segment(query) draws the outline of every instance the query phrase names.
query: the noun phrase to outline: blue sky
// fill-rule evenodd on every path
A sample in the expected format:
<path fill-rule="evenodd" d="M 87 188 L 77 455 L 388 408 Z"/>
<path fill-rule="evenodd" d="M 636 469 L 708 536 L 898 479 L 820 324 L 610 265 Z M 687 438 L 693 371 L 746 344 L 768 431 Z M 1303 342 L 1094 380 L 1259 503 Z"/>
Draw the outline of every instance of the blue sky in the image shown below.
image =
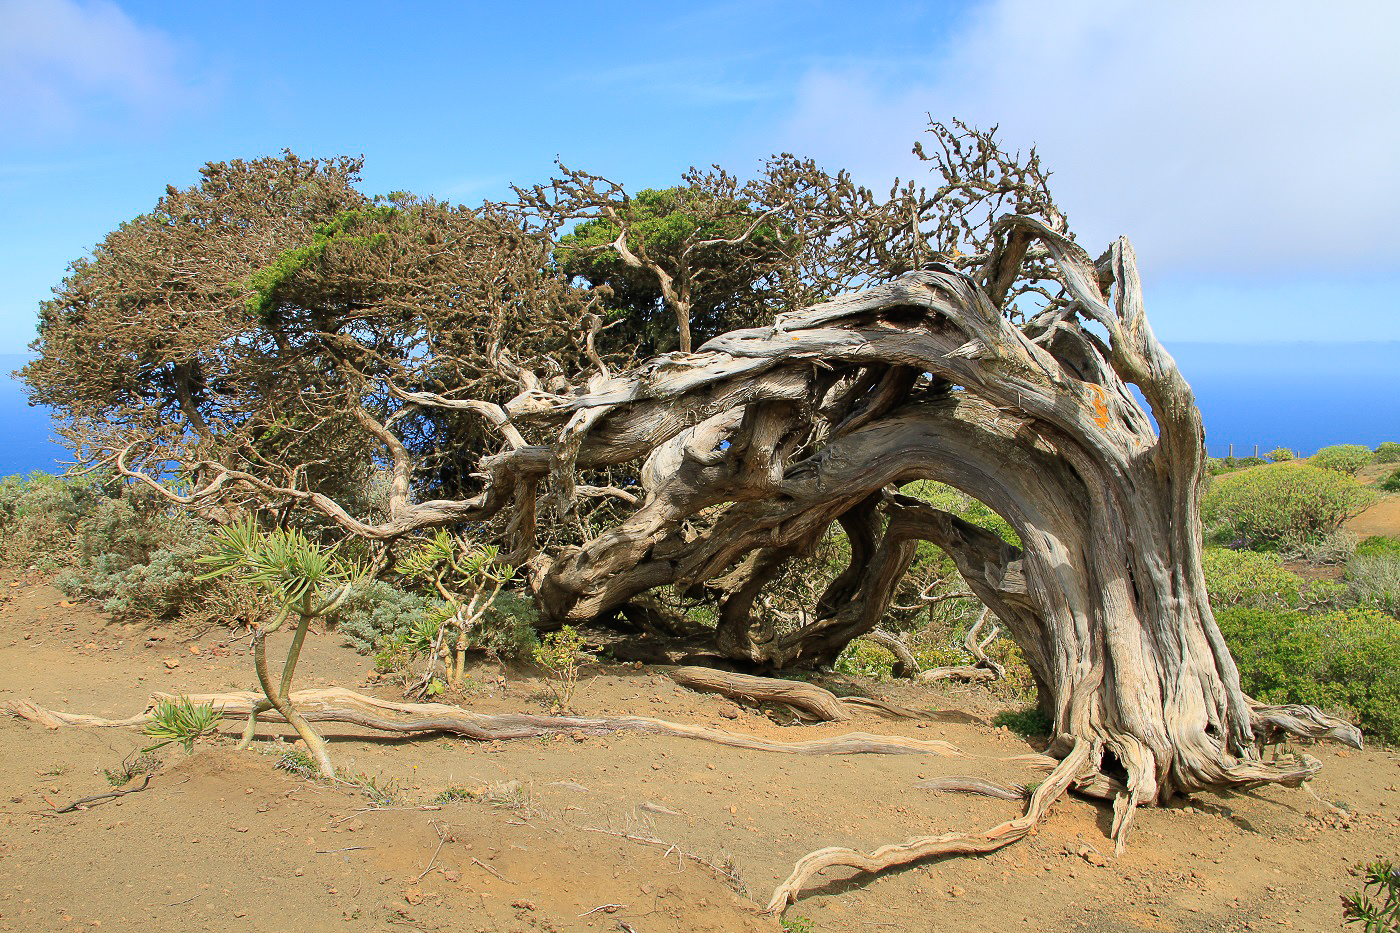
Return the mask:
<path fill-rule="evenodd" d="M 1400 121 L 1400 5 L 1388 0 L 1337 3 L 1325 12 L 1314 2 L 1079 2 L 879 3 L 771 2 L 660 4 L 623 3 L 171 3 L 95 0 L 0 0 L 0 353 L 20 351 L 33 337 L 36 308 L 66 269 L 114 227 L 153 206 L 167 184 L 190 185 L 203 162 L 292 150 L 302 155 L 364 154 L 367 193 L 404 189 L 469 203 L 548 178 L 554 159 L 640 187 L 670 185 L 689 165 L 721 164 L 743 177 L 770 153 L 792 150 L 876 186 L 923 170 L 908 153 L 929 115 L 999 125 L 1008 142 L 1039 146 L 1073 227 L 1092 252 L 1120 233 L 1133 238 L 1144 272 L 1151 320 L 1165 341 L 1400 341 L 1397 300 Z"/>

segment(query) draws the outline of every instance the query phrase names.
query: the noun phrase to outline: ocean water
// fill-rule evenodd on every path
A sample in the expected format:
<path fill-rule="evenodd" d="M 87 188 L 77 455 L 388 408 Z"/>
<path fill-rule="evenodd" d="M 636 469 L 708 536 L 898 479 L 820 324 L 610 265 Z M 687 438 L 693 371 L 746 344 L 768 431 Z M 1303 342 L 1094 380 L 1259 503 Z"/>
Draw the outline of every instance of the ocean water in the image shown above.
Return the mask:
<path fill-rule="evenodd" d="M 38 471 L 63 472 L 63 461 L 72 459 L 66 448 L 52 439 L 52 424 L 48 409 L 30 407 L 23 386 L 10 374 L 28 361 L 29 356 L 14 354 L 0 354 L 0 476 Z"/>
<path fill-rule="evenodd" d="M 1236 456 L 1252 455 L 1257 444 L 1261 454 L 1282 446 L 1307 456 L 1324 446 L 1343 443 L 1362 444 L 1373 449 L 1383 441 L 1400 439 L 1400 342 L 1348 343 L 1298 343 L 1243 344 L 1175 343 L 1167 347 L 1196 394 L 1205 425 L 1207 449 L 1213 456 L 1224 456 L 1232 444 Z"/>
<path fill-rule="evenodd" d="M 1229 344 L 1178 342 L 1167 346 L 1195 391 L 1204 418 L 1209 453 L 1223 457 L 1232 446 L 1237 457 L 1285 446 L 1304 456 L 1333 443 L 1359 443 L 1373 448 L 1384 440 L 1400 439 L 1400 343 L 1285 343 Z M 0 427 L 4 430 L 0 449 L 0 476 L 36 470 L 60 472 L 68 451 L 53 440 L 49 411 L 28 406 L 22 387 L 9 373 L 26 362 L 25 355 L 0 355 Z"/>

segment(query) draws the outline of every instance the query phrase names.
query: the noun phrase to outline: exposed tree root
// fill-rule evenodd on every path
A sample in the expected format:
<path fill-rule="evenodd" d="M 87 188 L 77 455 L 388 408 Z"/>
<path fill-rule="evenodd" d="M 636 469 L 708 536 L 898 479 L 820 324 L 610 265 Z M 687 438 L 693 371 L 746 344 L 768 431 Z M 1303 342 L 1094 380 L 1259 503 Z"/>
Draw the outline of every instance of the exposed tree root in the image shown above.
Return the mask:
<path fill-rule="evenodd" d="M 1247 698 L 1250 705 L 1251 726 L 1258 742 L 1264 743 L 1275 741 L 1288 735 L 1317 740 L 1332 740 L 1360 749 L 1364 746 L 1362 732 L 1354 725 L 1342 719 L 1324 714 L 1315 707 L 1295 705 L 1267 706 Z"/>
<path fill-rule="evenodd" d="M 812 876 L 832 867 L 849 867 L 868 872 L 876 872 L 935 856 L 984 854 L 1006 846 L 1024 837 L 1044 816 L 1050 807 L 1089 767 L 1091 744 L 1082 738 L 1033 793 L 1022 816 L 1006 821 L 979 834 L 955 833 L 934 837 L 918 837 L 901 844 L 884 846 L 868 854 L 844 847 L 829 847 L 812 852 L 798 861 L 792 873 L 775 891 L 766 909 L 771 913 L 781 914 Z"/>
<path fill-rule="evenodd" d="M 942 776 L 918 782 L 913 786 L 931 790 L 937 793 L 962 793 L 973 794 L 1011 801 L 1024 801 L 1031 795 L 1028 787 L 1020 784 L 1006 785 L 978 777 L 953 776 Z"/>
<path fill-rule="evenodd" d="M 986 723 L 981 718 L 959 711 L 929 711 L 915 710 L 867 697 L 840 697 L 816 685 L 804 682 L 740 674 L 702 667 L 683 667 L 670 671 L 670 677 L 679 684 L 693 689 L 714 691 L 724 695 L 756 702 L 782 704 L 822 721 L 850 721 L 856 711 L 871 711 L 895 718 L 908 718 L 932 721 Z"/>
<path fill-rule="evenodd" d="M 947 742 L 857 732 L 797 742 L 778 742 L 743 734 L 639 716 L 604 718 L 535 715 L 522 713 L 480 714 L 443 704 L 399 703 L 335 687 L 299 691 L 290 697 L 307 721 L 343 723 L 394 734 L 450 733 L 479 741 L 518 739 L 557 733 L 611 734 L 625 732 L 696 739 L 744 749 L 802 755 L 851 754 L 924 754 L 957 758 L 974 758 Z M 775 890 L 767 909 L 780 914 L 814 875 L 834 866 L 876 872 L 936 856 L 984 854 L 1011 844 L 1026 835 L 1068 789 L 1113 802 L 1112 835 L 1121 854 L 1140 798 L 1137 790 L 1100 771 L 1105 746 L 1099 741 L 1075 737 L 1063 759 L 1031 754 L 998 759 L 1051 770 L 1048 777 L 1030 793 L 1024 814 L 979 833 L 956 833 L 913 839 L 866 853 L 843 847 L 823 848 L 799 859 L 787 880 Z M 1261 742 L 1281 732 L 1361 746 L 1360 732 L 1352 725 L 1308 707 L 1271 707 L 1254 704 L 1251 721 Z M 1295 755 L 1290 766 L 1245 759 L 1220 770 L 1216 780 L 1220 787 L 1273 783 L 1296 787 L 1316 776 L 1321 764 L 1309 755 Z M 121 721 L 56 711 L 20 699 L 4 704 L 12 714 L 48 727 L 136 727 L 149 721 L 156 702 L 171 695 L 155 694 L 145 712 Z M 223 719 L 244 720 L 262 697 L 247 692 L 189 695 L 191 703 L 212 705 Z M 925 783 L 933 789 L 981 793 L 1009 799 L 1026 799 L 1023 793 L 978 779 L 950 778 Z M 840 704 L 849 702 L 811 685 L 802 684 Z M 752 677 L 766 688 L 787 682 Z M 266 721 L 285 722 L 279 714 L 267 713 Z M 817 694 L 801 691 L 805 699 Z"/>
<path fill-rule="evenodd" d="M 916 681 L 923 684 L 934 683 L 945 680 L 956 680 L 964 682 L 991 682 L 997 679 L 997 675 L 993 670 L 973 665 L 960 665 L 935 668 L 923 671 L 915 676 Z"/>
<path fill-rule="evenodd" d="M 796 742 L 780 742 L 722 730 L 635 716 L 608 718 L 545 716 L 521 713 L 480 714 L 443 704 L 395 703 L 337 687 L 298 691 L 290 697 L 307 721 L 344 723 L 395 734 L 449 733 L 480 741 L 508 740 L 560 733 L 607 734 L 625 732 L 696 739 L 745 749 L 802 755 L 851 754 L 925 754 L 943 757 L 970 757 L 951 743 L 857 732 Z M 144 725 L 150 718 L 149 711 L 125 720 L 108 720 L 97 717 L 53 711 L 23 700 L 7 702 L 7 708 L 22 718 L 53 728 L 61 726 L 124 727 Z M 251 692 L 189 695 L 190 703 L 212 705 L 222 718 L 245 718 L 260 696 Z M 1043 755 L 1023 755 L 1004 759 L 1034 765 L 1048 761 Z M 271 711 L 262 717 L 267 722 L 285 721 Z M 169 696 L 157 693 L 152 702 Z"/>

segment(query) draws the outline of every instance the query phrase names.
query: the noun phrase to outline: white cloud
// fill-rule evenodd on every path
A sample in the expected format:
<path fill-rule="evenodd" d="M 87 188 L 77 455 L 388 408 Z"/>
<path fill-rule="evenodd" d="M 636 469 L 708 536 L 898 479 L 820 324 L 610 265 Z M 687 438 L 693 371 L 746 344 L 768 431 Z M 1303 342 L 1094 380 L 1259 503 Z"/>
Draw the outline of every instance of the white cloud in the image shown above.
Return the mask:
<path fill-rule="evenodd" d="M 1150 271 L 1226 274 L 1272 271 L 1309 264 L 1372 272 L 1398 264 L 1393 217 L 1400 208 L 1400 56 L 1400 5 L 1390 0 L 1346 0 L 1326 7 L 1289 0 L 1269 2 L 1175 2 L 995 0 L 982 8 L 925 61 L 870 68 L 812 70 L 805 76 L 782 134 L 782 146 L 852 170 L 868 181 L 925 170 L 904 154 L 925 124 L 924 113 L 1000 127 L 1011 146 L 1037 145 L 1055 177 L 1051 183 L 1085 244 L 1092 250 L 1120 233 L 1131 236 Z"/>
<path fill-rule="evenodd" d="M 140 26 L 109 0 L 0 0 L 0 121 L 7 126 L 12 140 L 24 137 L 55 137 L 153 119 L 188 105 L 195 95 L 188 80 L 179 73 L 175 44 L 159 32 Z"/>

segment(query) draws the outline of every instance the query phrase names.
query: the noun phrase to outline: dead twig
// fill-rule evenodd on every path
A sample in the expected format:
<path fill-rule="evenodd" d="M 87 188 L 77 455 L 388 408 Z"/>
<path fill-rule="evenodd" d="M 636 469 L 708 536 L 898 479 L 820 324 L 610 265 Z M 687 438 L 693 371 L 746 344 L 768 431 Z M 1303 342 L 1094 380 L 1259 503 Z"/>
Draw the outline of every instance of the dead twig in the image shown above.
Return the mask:
<path fill-rule="evenodd" d="M 120 797 L 128 794 L 138 792 L 146 789 L 152 775 L 146 774 L 140 785 L 82 798 L 71 803 L 61 808 L 55 808 L 55 813 L 64 813 L 87 808 L 88 804 L 108 799 Z"/>
<path fill-rule="evenodd" d="M 499 879 L 509 884 L 515 885 L 517 883 L 506 878 L 493 868 L 473 856 L 471 861 Z"/>
<path fill-rule="evenodd" d="M 437 858 L 448 839 L 450 834 L 443 832 L 440 824 L 434 822 L 432 825 L 439 838 L 439 843 L 431 859 L 427 868 L 414 879 L 415 883 L 420 880 L 433 870 L 436 863 Z"/>

